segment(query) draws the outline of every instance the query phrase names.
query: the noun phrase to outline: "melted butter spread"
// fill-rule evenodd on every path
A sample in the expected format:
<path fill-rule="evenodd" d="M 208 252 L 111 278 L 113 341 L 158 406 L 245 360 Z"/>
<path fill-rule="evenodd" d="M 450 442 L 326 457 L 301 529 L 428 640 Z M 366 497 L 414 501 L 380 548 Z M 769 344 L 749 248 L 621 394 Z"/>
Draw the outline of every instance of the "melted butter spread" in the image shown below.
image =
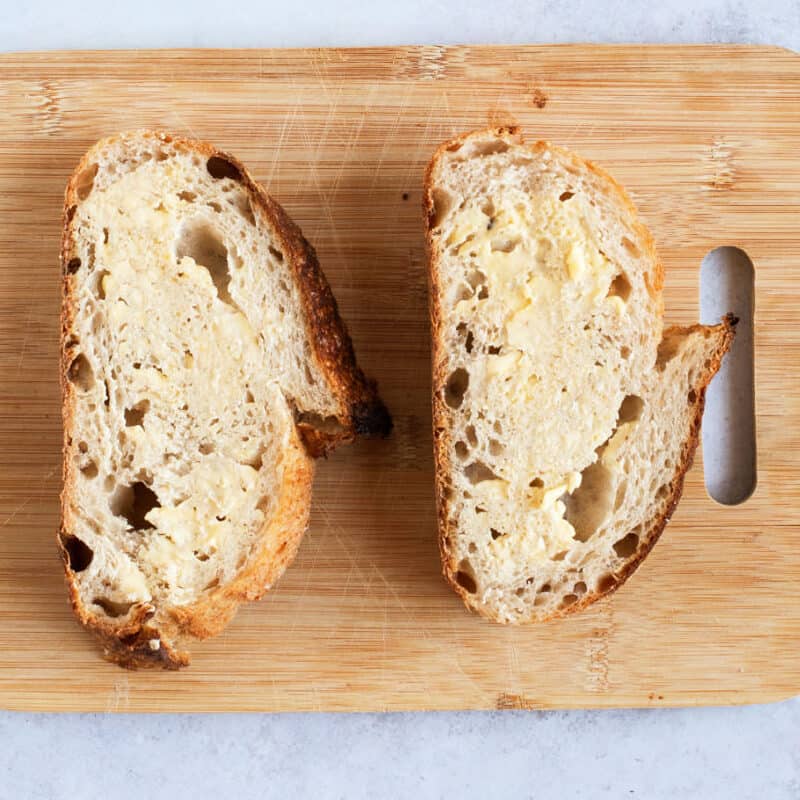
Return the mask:
<path fill-rule="evenodd" d="M 501 412 L 504 435 L 520 453 L 504 455 L 498 463 L 504 479 L 480 482 L 471 491 L 489 510 L 488 523 L 502 519 L 509 527 L 489 543 L 497 568 L 510 574 L 526 563 L 532 566 L 574 545 L 574 527 L 566 520 L 564 498 L 579 488 L 582 469 L 597 458 L 594 451 L 612 432 L 618 410 L 612 399 L 620 392 L 619 381 L 608 364 L 596 362 L 596 351 L 586 344 L 598 336 L 584 327 L 593 315 L 611 313 L 619 321 L 628 310 L 623 299 L 609 291 L 618 270 L 599 247 L 589 210 L 578 195 L 563 202 L 556 196 L 518 196 L 489 213 L 472 200 L 458 213 L 444 246 L 464 264 L 465 274 L 478 269 L 481 289 L 454 304 L 454 325 L 471 323 L 474 317 L 501 321 L 501 330 L 493 354 L 478 353 L 470 365 L 470 391 L 482 398 L 476 404 L 489 409 L 512 408 L 512 415 Z M 516 516 L 507 510 L 523 496 L 525 508 Z M 535 476 L 544 482 L 538 489 L 527 485 Z"/>
<path fill-rule="evenodd" d="M 99 291 L 110 332 L 109 350 L 125 375 L 118 379 L 127 405 L 146 399 L 150 405 L 142 424 L 124 428 L 135 457 L 131 470 L 145 469 L 154 476 L 153 487 L 161 503 L 145 517 L 156 529 L 145 531 L 136 559 L 149 565 L 147 576 L 170 584 L 176 603 L 193 600 L 197 571 L 233 534 L 235 526 L 252 528 L 264 520 L 258 508 L 257 471 L 249 462 L 261 463 L 259 435 L 241 436 L 246 384 L 255 396 L 249 400 L 274 407 L 274 415 L 289 413 L 276 401 L 277 389 L 263 373 L 263 358 L 258 337 L 235 301 L 237 292 L 232 279 L 226 290 L 232 295 L 221 298 L 209 267 L 199 262 L 204 252 L 177 257 L 176 242 L 186 218 L 200 219 L 221 243 L 222 237 L 215 215 L 201 203 L 186 204 L 172 187 L 187 184 L 178 161 L 146 164 L 120 178 L 106 189 L 93 191 L 80 211 L 103 235 L 97 237 L 95 257 Z M 120 587 L 130 600 L 149 599 L 148 580 L 130 559 L 120 571 Z M 164 465 L 168 453 L 188 466 L 188 473 L 171 472 Z M 202 443 L 210 441 L 210 452 L 203 455 Z"/>

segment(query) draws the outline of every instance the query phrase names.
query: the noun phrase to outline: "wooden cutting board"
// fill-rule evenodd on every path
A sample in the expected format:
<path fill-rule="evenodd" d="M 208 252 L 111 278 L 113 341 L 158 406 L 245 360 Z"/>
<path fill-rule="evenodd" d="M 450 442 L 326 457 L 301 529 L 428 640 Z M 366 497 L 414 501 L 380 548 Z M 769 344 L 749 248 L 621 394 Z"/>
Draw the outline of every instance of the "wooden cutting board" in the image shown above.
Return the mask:
<path fill-rule="evenodd" d="M 739 47 L 430 47 L 384 49 L 29 53 L 0 56 L 0 493 L 0 706 L 19 710 L 312 710 L 440 709 L 676 705 L 770 701 L 800 692 L 800 389 L 800 56 L 779 49 Z M 60 469 L 60 420 L 57 372 L 59 289 L 58 247 L 63 186 L 81 154 L 100 136 L 138 126 L 166 128 L 212 141 L 238 155 L 288 210 L 316 246 L 367 371 L 376 376 L 397 423 L 392 439 L 347 447 L 319 466 L 311 527 L 294 564 L 266 600 L 243 609 L 225 634 L 195 647 L 193 665 L 181 673 L 130 673 L 105 663 L 68 609 L 55 547 Z M 700 452 L 673 521 L 634 579 L 609 600 L 572 619 L 528 628 L 498 627 L 469 614 L 440 578 L 433 503 L 426 282 L 420 205 L 424 164 L 438 143 L 452 134 L 491 123 L 519 123 L 529 139 L 545 137 L 601 162 L 629 189 L 654 233 L 666 266 L 666 321 L 697 321 L 699 264 L 718 245 L 742 246 L 755 264 L 758 488 L 748 502 L 734 507 L 719 506 L 705 493 Z"/>

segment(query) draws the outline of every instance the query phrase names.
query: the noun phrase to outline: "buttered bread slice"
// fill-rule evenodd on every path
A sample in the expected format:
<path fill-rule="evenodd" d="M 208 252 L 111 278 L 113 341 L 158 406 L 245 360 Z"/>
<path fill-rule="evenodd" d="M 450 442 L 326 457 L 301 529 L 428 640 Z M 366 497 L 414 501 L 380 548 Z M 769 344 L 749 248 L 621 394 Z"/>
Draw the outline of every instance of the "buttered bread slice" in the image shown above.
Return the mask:
<path fill-rule="evenodd" d="M 652 548 L 677 503 L 697 442 L 705 391 L 733 337 L 733 319 L 712 327 L 671 328 L 662 335 L 662 269 L 651 240 L 623 189 L 593 164 L 541 141 L 527 146 L 512 128 L 471 133 L 441 145 L 430 164 L 425 186 L 432 314 L 434 435 L 440 543 L 444 574 L 469 607 L 497 621 L 517 623 L 541 620 L 581 608 L 619 586 Z"/>
<path fill-rule="evenodd" d="M 73 606 L 80 620 L 100 638 L 108 657 L 126 666 L 187 664 L 186 644 L 221 631 L 242 601 L 256 599 L 272 586 L 294 556 L 308 521 L 314 458 L 360 434 L 387 434 L 391 420 L 373 385 L 356 365 L 351 344 L 313 250 L 279 205 L 256 183 L 239 161 L 208 144 L 146 131 L 100 141 L 84 157 L 67 187 L 62 255 L 64 274 L 62 353 L 64 429 L 64 480 L 60 545 Z"/>

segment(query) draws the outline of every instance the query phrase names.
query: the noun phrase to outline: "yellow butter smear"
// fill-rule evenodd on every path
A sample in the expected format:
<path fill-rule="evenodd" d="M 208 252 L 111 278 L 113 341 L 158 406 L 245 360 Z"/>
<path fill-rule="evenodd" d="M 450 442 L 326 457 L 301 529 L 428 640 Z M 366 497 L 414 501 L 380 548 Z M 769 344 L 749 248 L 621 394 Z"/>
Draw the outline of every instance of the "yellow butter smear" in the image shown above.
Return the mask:
<path fill-rule="evenodd" d="M 213 225 L 213 215 L 202 206 L 189 208 L 171 188 L 184 182 L 178 163 L 145 164 L 101 191 L 96 189 L 84 203 L 82 214 L 106 234 L 97 237 L 95 259 L 103 308 L 110 324 L 115 361 L 129 366 L 139 362 L 140 368 L 126 370 L 126 393 L 148 399 L 151 408 L 143 425 L 126 428 L 138 465 L 160 465 L 173 432 L 162 424 L 154 412 L 160 406 L 166 418 L 190 417 L 200 429 L 243 402 L 243 376 L 259 376 L 263 370 L 263 358 L 257 337 L 244 314 L 232 303 L 221 301 L 209 270 L 190 256 L 176 257 L 176 233 L 186 215 L 205 215 Z M 151 510 L 145 518 L 157 529 L 146 531 L 137 559 L 149 563 L 157 576 L 171 585 L 176 603 L 192 600 L 191 587 L 199 562 L 222 547 L 242 520 L 257 522 L 262 513 L 255 509 L 257 470 L 247 463 L 258 458 L 258 441 L 243 442 L 238 432 L 221 430 L 214 443 L 216 452 L 203 456 L 178 453 L 182 461 L 192 464 L 188 474 L 170 476 L 168 486 L 153 485 L 162 505 Z M 124 583 L 131 601 L 150 599 L 144 575 L 131 561 Z M 203 438 L 205 430 L 196 430 L 190 435 Z"/>
<path fill-rule="evenodd" d="M 617 269 L 597 244 L 581 199 L 576 195 L 562 201 L 555 194 L 516 198 L 486 212 L 478 200 L 469 202 L 455 218 L 445 245 L 464 265 L 464 270 L 479 270 L 486 288 L 456 303 L 453 310 L 456 323 L 469 323 L 474 316 L 503 319 L 498 353 L 477 355 L 474 374 L 470 376 L 470 389 L 485 397 L 481 404 L 491 409 L 508 401 L 523 415 L 531 408 L 551 407 L 576 414 L 577 425 L 567 425 L 560 470 L 556 463 L 541 471 L 517 475 L 518 464 L 512 469 L 515 495 L 523 493 L 528 502 L 528 514 L 516 524 L 513 536 L 499 535 L 488 544 L 500 569 L 505 562 L 510 570 L 527 560 L 542 561 L 572 544 L 575 531 L 565 517 L 565 505 L 559 498 L 576 490 L 582 476 L 566 465 L 578 461 L 583 441 L 605 437 L 613 427 L 617 410 L 601 397 L 604 380 L 612 388 L 614 380 L 592 364 L 601 391 L 587 401 L 585 412 L 571 412 L 561 397 L 546 396 L 542 377 L 551 378 L 552 365 L 576 364 L 575 346 L 559 337 L 568 315 L 570 320 L 588 318 L 592 313 L 608 309 L 620 316 L 628 311 L 623 300 L 609 291 Z M 475 495 L 486 498 L 489 506 L 504 507 L 510 488 L 504 480 L 482 482 L 473 487 Z M 546 471 L 547 484 L 531 490 L 526 482 Z M 553 461 L 559 461 L 559 444 L 555 442 Z M 481 310 L 481 302 L 487 303 L 485 315 Z"/>

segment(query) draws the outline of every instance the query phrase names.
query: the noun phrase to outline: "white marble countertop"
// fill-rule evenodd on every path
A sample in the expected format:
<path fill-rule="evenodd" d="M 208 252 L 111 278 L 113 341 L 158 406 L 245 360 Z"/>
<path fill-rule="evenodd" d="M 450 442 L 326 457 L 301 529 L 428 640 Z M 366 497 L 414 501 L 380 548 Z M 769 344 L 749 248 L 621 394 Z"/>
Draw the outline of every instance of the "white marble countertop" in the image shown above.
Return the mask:
<path fill-rule="evenodd" d="M 0 799 L 188 796 L 194 799 L 224 797 L 502 797 L 725 798 L 800 799 L 800 698 L 771 706 L 677 710 L 314 715 L 38 715 L 0 712 Z M 471 0 L 447 3 L 442 0 L 374 0 L 369 4 L 307 0 L 297 5 L 269 0 L 242 0 L 222 6 L 209 0 L 145 0 L 117 5 L 99 0 L 6 0 L 0 6 L 0 51 L 63 48 L 305 46 L 445 43 L 644 42 L 730 42 L 774 44 L 800 50 L 800 1 L 662 0 L 654 4 L 612 0 L 546 0 L 542 2 Z"/>

